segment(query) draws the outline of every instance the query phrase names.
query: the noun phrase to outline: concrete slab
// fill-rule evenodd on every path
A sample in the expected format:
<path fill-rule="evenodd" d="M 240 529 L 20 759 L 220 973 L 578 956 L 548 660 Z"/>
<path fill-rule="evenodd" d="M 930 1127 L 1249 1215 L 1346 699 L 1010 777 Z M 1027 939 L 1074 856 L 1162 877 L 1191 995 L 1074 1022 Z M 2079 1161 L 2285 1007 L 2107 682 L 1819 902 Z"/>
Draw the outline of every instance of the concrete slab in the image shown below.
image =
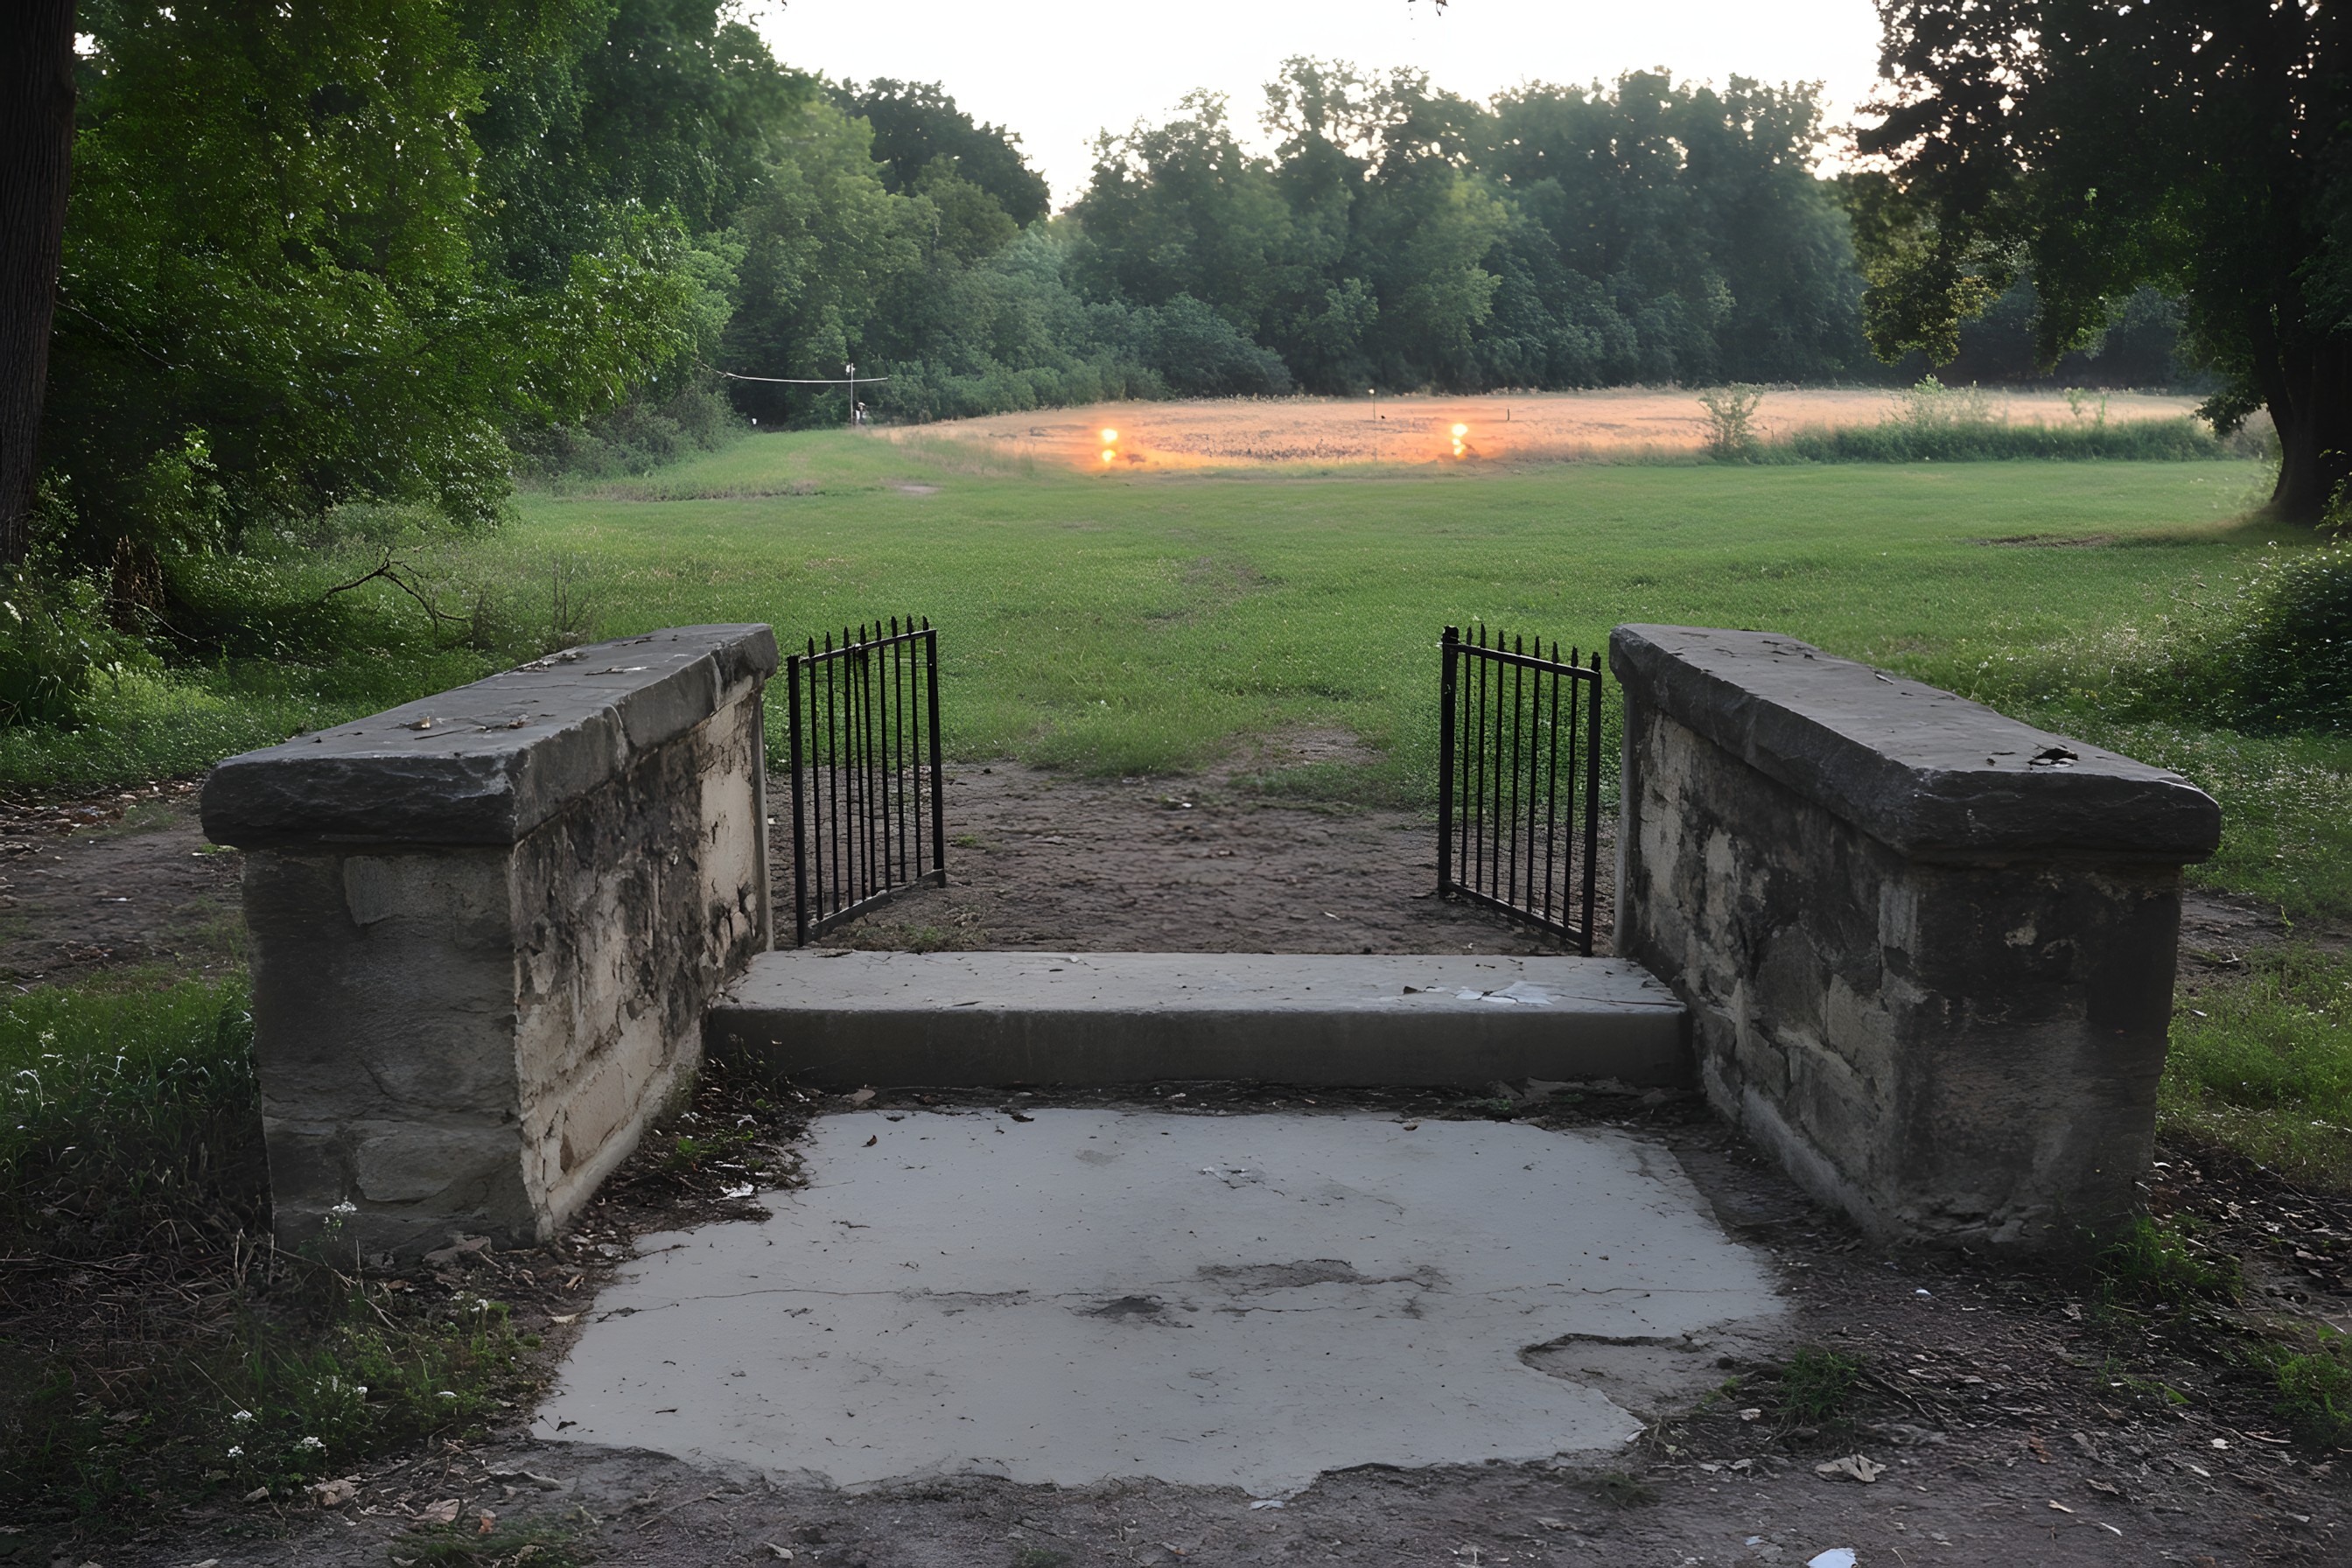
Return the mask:
<path fill-rule="evenodd" d="M 1128 1477 L 1285 1494 L 1333 1468 L 1528 1460 L 1616 1447 L 1639 1430 L 1644 1390 L 1715 1381 L 1717 1347 L 1767 1327 L 1779 1308 L 1759 1261 L 1721 1234 L 1669 1152 L 1627 1134 L 1482 1122 L 1403 1124 L 1371 1113 L 1197 1116 L 1097 1109 L 1039 1109 L 1034 1114 L 861 1112 L 823 1118 L 814 1127 L 807 1190 L 772 1198 L 772 1219 L 650 1237 L 596 1306 L 533 1430 L 543 1438 L 640 1447 L 842 1487 L 958 1473 L 1074 1486 Z"/>
<path fill-rule="evenodd" d="M 1034 1083 L 1097 1086 L 1171 1079 L 1242 1079 L 1308 1085 L 1416 1085 L 1612 1077 L 1642 1085 L 1684 1084 L 1691 1075 L 1684 1008 L 1675 995 L 1631 962 L 1605 958 L 1429 955 L 834 952 L 812 949 L 763 954 L 706 1017 L 707 1046 L 815 1087 Z"/>

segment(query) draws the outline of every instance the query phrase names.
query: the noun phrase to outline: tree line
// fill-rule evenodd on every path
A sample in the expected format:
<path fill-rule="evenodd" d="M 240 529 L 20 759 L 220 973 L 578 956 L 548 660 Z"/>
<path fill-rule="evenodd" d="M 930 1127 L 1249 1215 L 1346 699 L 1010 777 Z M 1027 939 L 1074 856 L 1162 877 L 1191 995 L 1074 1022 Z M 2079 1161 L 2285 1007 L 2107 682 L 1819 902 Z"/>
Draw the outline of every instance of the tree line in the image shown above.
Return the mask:
<path fill-rule="evenodd" d="M 1012 132 L 978 122 L 934 84 L 828 82 L 780 62 L 725 0 L 320 0 L 287 10 L 246 0 L 37 0 L 12 32 L 0 174 L 10 365 L 0 393 L 0 558 L 103 583 L 115 615 L 169 606 L 171 564 L 364 500 L 412 506 L 471 527 L 498 516 L 517 467 L 641 466 L 751 417 L 770 425 L 844 418 L 845 395 L 735 376 L 827 377 L 856 363 L 879 415 L 910 421 L 1113 397 L 1911 378 L 1937 363 L 1980 381 L 2047 374 L 2105 384 L 2178 381 L 2184 348 L 2213 378 L 2220 417 L 2280 409 L 2297 497 L 2351 445 L 2316 435 L 2336 409 L 2332 271 L 2311 267 L 2309 227 L 2337 222 L 2306 150 L 2260 127 L 2318 113 L 2341 72 L 2242 105 L 2244 131 L 2173 106 L 2200 66 L 2146 7 L 2114 20 L 2112 47 L 2043 25 L 2063 5 L 1894 5 L 1879 172 L 1822 178 L 1822 105 L 1811 88 L 1682 82 L 1659 72 L 1465 100 L 1410 69 L 1370 75 L 1327 59 L 1286 61 L 1253 117 L 1210 93 L 1100 141 L 1087 188 L 1059 214 Z M 2333 58 L 2334 23 L 2292 9 L 2207 30 L 2250 60 Z M 2006 110 L 1973 114 L 1997 61 L 2035 89 Z M 2171 78 L 2095 70 L 2100 48 L 2157 62 Z M 2287 303 L 2222 297 L 2231 267 Z"/>

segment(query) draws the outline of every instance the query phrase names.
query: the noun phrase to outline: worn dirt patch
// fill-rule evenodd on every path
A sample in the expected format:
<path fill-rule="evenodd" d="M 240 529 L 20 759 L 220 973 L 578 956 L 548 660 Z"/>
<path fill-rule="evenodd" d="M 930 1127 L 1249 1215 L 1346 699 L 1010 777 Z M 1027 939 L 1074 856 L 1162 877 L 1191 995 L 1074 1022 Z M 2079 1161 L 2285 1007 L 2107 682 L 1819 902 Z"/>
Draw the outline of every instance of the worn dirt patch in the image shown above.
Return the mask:
<path fill-rule="evenodd" d="M 1348 809 L 1289 803 L 1257 787 L 1255 759 L 1186 778 L 1082 779 L 1008 762 L 949 769 L 946 799 L 948 888 L 919 889 L 825 936 L 836 945 L 912 950 L 1088 950 L 1112 952 L 1486 952 L 1532 954 L 1563 951 L 1549 934 L 1435 896 L 1435 825 L 1420 814 L 1379 806 Z M 1282 766 L 1349 766 L 1364 757 L 1350 736 L 1318 732 L 1288 740 Z M 788 792 L 782 779 L 772 779 L 770 802 L 780 829 L 770 836 L 781 923 L 788 921 L 792 883 Z M 1610 952 L 1609 867 L 1614 838 L 1603 829 L 1596 952 Z"/>
<path fill-rule="evenodd" d="M 240 854 L 206 845 L 197 822 L 195 784 L 167 781 L 109 794 L 0 801 L 0 979 L 22 984 L 72 983 L 106 969 L 152 964 L 199 973 L 242 962 L 244 930 L 239 897 Z"/>

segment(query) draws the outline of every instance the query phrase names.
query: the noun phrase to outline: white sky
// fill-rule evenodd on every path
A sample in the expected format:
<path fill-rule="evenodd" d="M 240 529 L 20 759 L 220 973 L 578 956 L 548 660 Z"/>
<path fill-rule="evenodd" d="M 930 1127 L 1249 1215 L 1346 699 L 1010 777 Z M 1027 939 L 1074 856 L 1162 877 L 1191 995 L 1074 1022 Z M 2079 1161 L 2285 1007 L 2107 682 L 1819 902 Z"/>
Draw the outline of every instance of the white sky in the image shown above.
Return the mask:
<path fill-rule="evenodd" d="M 1095 133 L 1162 117 L 1185 92 L 1205 86 L 1229 94 L 1234 125 L 1255 140 L 1263 83 L 1292 55 L 1347 59 L 1370 70 L 1412 63 L 1428 70 L 1435 85 L 1476 99 L 1528 79 L 1579 84 L 1662 65 L 1680 78 L 1721 80 L 1735 73 L 1771 82 L 1823 81 L 1834 124 L 1866 95 L 1874 80 L 1878 31 L 1873 0 L 1454 0 L 1442 15 L 1424 0 L 1192 0 L 1130 9 L 1095 0 L 747 0 L 747 12 L 783 63 L 837 78 L 940 81 L 974 117 L 1018 132 L 1031 162 L 1052 181 L 1057 206 L 1076 198 L 1087 184 Z"/>

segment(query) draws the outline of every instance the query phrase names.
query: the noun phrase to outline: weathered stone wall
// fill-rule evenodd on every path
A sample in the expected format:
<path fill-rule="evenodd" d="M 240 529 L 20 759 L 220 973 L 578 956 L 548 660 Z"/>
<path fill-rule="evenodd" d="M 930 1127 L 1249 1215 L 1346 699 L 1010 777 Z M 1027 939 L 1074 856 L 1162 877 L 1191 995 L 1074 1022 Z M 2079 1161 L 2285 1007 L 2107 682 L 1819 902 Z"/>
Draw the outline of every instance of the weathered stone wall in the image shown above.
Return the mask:
<path fill-rule="evenodd" d="M 2218 841 L 2219 808 L 2179 777 L 2020 724 L 1948 694 L 1825 655 L 1793 639 L 1696 628 L 1621 626 L 1611 649 L 1626 703 L 1616 945 L 1667 982 L 1689 1005 L 1701 1080 L 1713 1103 L 1768 1147 L 1807 1188 L 1883 1236 L 1974 1240 L 2033 1247 L 2063 1246 L 2130 1211 L 2148 1160 L 2171 1002 L 2182 864 L 2204 858 Z"/>
<path fill-rule="evenodd" d="M 766 860 L 761 690 L 778 658 L 766 626 L 684 627 L 583 649 L 220 765 L 203 795 L 207 835 L 244 847 L 258 1058 L 278 1234 L 285 1246 L 312 1238 L 341 1204 L 353 1207 L 339 1235 L 370 1252 L 415 1253 L 467 1232 L 520 1243 L 544 1237 L 583 1203 L 696 1062 L 707 1002 L 772 940 Z"/>

